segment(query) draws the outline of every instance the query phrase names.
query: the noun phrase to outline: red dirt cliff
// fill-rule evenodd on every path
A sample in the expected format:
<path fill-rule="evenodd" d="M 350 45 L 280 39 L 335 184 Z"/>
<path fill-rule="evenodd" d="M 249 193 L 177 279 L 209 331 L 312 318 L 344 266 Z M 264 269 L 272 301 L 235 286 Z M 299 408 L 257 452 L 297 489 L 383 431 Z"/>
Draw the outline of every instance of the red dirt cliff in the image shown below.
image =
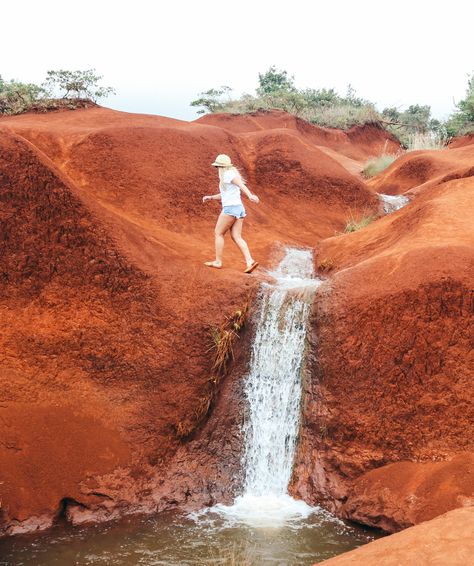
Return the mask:
<path fill-rule="evenodd" d="M 321 503 L 343 516 L 390 531 L 396 531 L 460 506 L 474 504 L 474 402 L 472 391 L 474 368 L 474 233 L 472 225 L 474 206 L 474 176 L 447 178 L 441 173 L 474 161 L 473 145 L 458 149 L 425 153 L 436 166 L 429 170 L 432 179 L 422 178 L 417 181 L 425 184 L 408 206 L 354 233 L 326 239 L 318 244 L 316 262 L 333 270 L 314 301 L 313 328 L 313 354 L 308 368 L 302 437 L 294 475 L 293 491 L 307 500 Z M 373 182 L 379 192 L 386 192 L 384 183 L 405 177 L 403 171 L 419 165 L 420 153 L 414 152 L 399 159 Z"/>
<path fill-rule="evenodd" d="M 200 452 L 199 427 L 213 399 L 209 326 L 222 324 L 226 317 L 247 304 L 259 283 L 259 276 L 244 276 L 239 255 L 230 245 L 226 253 L 226 269 L 216 273 L 202 266 L 213 254 L 213 229 L 218 207 L 201 203 L 202 195 L 217 192 L 215 169 L 209 166 L 217 153 L 226 152 L 240 165 L 250 187 L 262 198 L 261 207 L 250 204 L 246 230 L 255 256 L 265 265 L 271 265 L 279 243 L 309 246 L 343 228 L 348 212 L 376 206 L 376 199 L 363 183 L 312 142 L 329 144 L 342 136 L 307 126 L 303 134 L 281 123 L 281 112 L 254 117 L 262 122 L 257 131 L 239 133 L 239 118 L 234 118 L 234 131 L 201 120 L 191 123 L 154 116 L 134 115 L 98 108 L 41 115 L 27 115 L 0 119 L 1 285 L 0 289 L 2 365 L 0 409 L 1 531 L 8 534 L 48 526 L 60 514 L 72 520 L 110 517 L 133 510 L 152 510 L 194 496 L 205 500 L 213 495 L 198 493 L 215 456 Z M 359 144 L 354 152 L 372 151 L 376 138 L 383 147 L 384 132 L 370 130 L 368 149 Z M 230 493 L 217 465 L 216 493 Z M 232 379 L 239 381 L 235 366 L 228 393 L 220 392 L 236 408 Z M 170 481 L 176 492 L 188 465 L 189 473 L 182 491 L 170 496 Z M 195 453 L 192 462 L 181 455 L 183 448 Z M 190 472 L 198 460 L 201 471 Z M 199 436 L 189 444 L 184 436 Z M 170 465 L 173 455 L 180 466 Z M 236 440 L 233 455 L 239 452 Z"/>
<path fill-rule="evenodd" d="M 472 505 L 474 420 L 472 392 L 474 244 L 472 225 L 474 145 L 464 144 L 444 151 L 408 153 L 366 186 L 358 175 L 362 162 L 397 144 L 375 125 L 342 132 L 317 128 L 279 111 L 244 116 L 212 115 L 190 122 L 95 108 L 45 115 L 28 115 L 0 119 L 0 206 L 1 230 L 0 339 L 2 350 L 0 408 L 0 533 L 9 534 L 46 527 L 61 515 L 74 522 L 109 519 L 124 513 L 161 510 L 176 505 L 196 506 L 230 500 L 238 488 L 243 402 L 241 387 L 251 341 L 253 300 L 263 272 L 244 276 L 238 252 L 228 245 L 225 270 L 209 270 L 202 265 L 213 253 L 212 234 L 218 207 L 201 203 L 202 195 L 217 192 L 216 174 L 210 164 L 218 153 L 229 153 L 263 203 L 247 203 L 246 235 L 253 252 L 265 268 L 276 263 L 283 245 L 316 247 L 316 264 L 327 276 L 314 304 L 305 377 L 303 420 L 291 491 L 309 502 L 319 503 L 345 517 L 392 531 L 429 519 L 452 508 Z M 249 321 L 235 345 L 235 362 L 217 388 L 208 328 L 225 324 L 228 316 L 249 306 Z M 389 193 L 411 192 L 411 205 L 352 234 L 340 235 L 349 216 L 368 214 L 379 206 L 375 191 Z"/>

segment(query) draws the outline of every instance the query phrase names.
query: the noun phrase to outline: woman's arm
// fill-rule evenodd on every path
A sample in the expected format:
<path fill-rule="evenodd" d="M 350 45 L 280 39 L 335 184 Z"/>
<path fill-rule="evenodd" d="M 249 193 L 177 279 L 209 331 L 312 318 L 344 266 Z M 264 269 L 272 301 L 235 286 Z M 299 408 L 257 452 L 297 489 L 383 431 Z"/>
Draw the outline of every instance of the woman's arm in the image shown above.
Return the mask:
<path fill-rule="evenodd" d="M 257 203 L 259 203 L 259 199 L 257 195 L 253 194 L 246 186 L 243 182 L 241 178 L 237 176 L 232 181 L 232 183 L 240 187 L 241 191 L 248 197 L 250 201 Z"/>
<path fill-rule="evenodd" d="M 208 196 L 204 196 L 202 200 L 203 203 L 209 200 L 221 200 L 221 194 L 219 193 L 214 195 Z"/>

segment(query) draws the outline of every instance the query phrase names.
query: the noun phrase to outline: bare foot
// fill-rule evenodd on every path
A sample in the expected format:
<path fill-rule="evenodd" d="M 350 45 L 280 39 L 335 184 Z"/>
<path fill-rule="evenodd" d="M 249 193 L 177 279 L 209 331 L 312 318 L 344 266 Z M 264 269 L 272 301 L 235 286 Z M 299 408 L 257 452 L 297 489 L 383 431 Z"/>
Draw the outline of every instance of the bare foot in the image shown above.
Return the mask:
<path fill-rule="evenodd" d="M 221 269 L 222 265 L 222 264 L 216 261 L 208 261 L 210 262 L 205 262 L 205 264 L 206 266 L 218 269 Z"/>

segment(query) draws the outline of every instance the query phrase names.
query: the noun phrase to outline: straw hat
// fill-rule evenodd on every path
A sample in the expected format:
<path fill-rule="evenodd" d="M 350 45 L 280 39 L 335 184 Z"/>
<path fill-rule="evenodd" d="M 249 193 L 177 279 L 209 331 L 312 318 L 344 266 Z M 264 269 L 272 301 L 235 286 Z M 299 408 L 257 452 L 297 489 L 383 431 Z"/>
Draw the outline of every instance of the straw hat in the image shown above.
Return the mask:
<path fill-rule="evenodd" d="M 219 167 L 233 167 L 230 156 L 223 154 L 219 154 L 216 158 L 212 166 Z"/>

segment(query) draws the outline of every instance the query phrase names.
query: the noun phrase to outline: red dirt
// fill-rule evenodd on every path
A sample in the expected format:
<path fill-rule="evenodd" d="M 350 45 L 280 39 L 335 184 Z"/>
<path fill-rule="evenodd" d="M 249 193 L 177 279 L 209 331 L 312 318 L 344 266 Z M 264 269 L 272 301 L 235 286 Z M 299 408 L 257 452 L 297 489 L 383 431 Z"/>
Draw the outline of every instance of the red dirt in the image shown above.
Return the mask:
<path fill-rule="evenodd" d="M 465 147 L 463 146 L 474 144 L 474 133 L 470 133 L 472 134 L 467 134 L 463 136 L 457 137 L 451 140 L 449 144 L 449 148 L 452 149 L 460 147 Z"/>
<path fill-rule="evenodd" d="M 448 461 L 423 463 L 403 461 L 376 468 L 357 478 L 343 508 L 343 513 L 352 519 L 370 526 L 382 528 L 386 531 L 396 531 L 431 519 L 443 513 L 461 506 L 474 506 L 474 453 L 459 454 Z"/>
<path fill-rule="evenodd" d="M 228 152 L 242 169 L 250 186 L 263 200 L 260 206 L 247 203 L 246 231 L 255 257 L 265 266 L 279 253 L 278 242 L 309 246 L 343 228 L 348 212 L 376 206 L 375 198 L 359 179 L 295 131 L 281 128 L 281 114 L 264 116 L 269 130 L 240 134 L 209 125 L 95 108 L 86 110 L 0 119 L 0 185 L 1 193 L 2 277 L 0 290 L 2 363 L 0 409 L 1 529 L 8 534 L 50 525 L 59 512 L 74 520 L 114 517 L 118 511 L 161 509 L 184 497 L 185 490 L 173 499 L 169 482 L 177 485 L 192 468 L 172 467 L 171 460 L 182 443 L 177 432 L 197 427 L 210 397 L 212 354 L 209 350 L 209 325 L 220 325 L 229 314 L 242 307 L 259 284 L 261 275 L 244 276 L 240 255 L 230 244 L 226 252 L 226 268 L 218 272 L 202 266 L 213 254 L 213 228 L 219 207 L 200 203 L 202 195 L 217 192 L 216 173 L 210 164 L 217 153 Z M 222 477 L 210 481 L 216 488 L 201 486 L 214 473 L 217 448 L 210 451 L 206 429 L 184 447 L 201 466 L 200 476 L 188 481 L 197 500 L 232 491 Z"/>
<path fill-rule="evenodd" d="M 461 504 L 461 500 L 474 502 L 474 480 L 472 476 L 472 455 L 457 459 L 456 454 L 474 450 L 474 400 L 472 394 L 474 359 L 474 233 L 472 226 L 474 203 L 474 178 L 468 177 L 444 182 L 434 182 L 429 190 L 420 191 L 410 205 L 354 233 L 326 239 L 317 248 L 316 263 L 332 267 L 331 277 L 321 288 L 314 305 L 313 326 L 313 356 L 309 363 L 302 438 L 294 474 L 293 491 L 307 500 L 324 505 L 345 516 L 392 531 L 434 516 Z M 453 464 L 445 464 L 433 469 L 446 470 L 445 476 L 457 468 L 471 471 L 461 482 L 436 482 L 439 474 L 423 462 L 452 460 Z M 451 163 L 461 150 L 448 150 L 437 157 L 437 166 L 444 161 Z M 410 161 L 403 157 L 392 166 L 392 177 Z M 391 489 L 401 472 L 407 483 L 404 489 Z M 407 502 L 411 497 L 418 498 L 413 509 Z M 414 463 L 389 465 L 404 460 Z M 439 171 L 432 173 L 439 179 Z"/>
<path fill-rule="evenodd" d="M 387 194 L 398 194 L 407 193 L 412 196 L 434 187 L 443 182 L 458 178 L 465 178 L 474 176 L 474 144 L 457 147 L 454 143 L 449 150 L 416 151 L 406 153 L 398 159 L 388 168 L 368 183 L 368 186 L 377 192 Z"/>
<path fill-rule="evenodd" d="M 388 537 L 374 541 L 360 548 L 317 564 L 329 566 L 405 566 L 411 565 L 424 566 L 464 566 L 472 563 L 472 558 L 474 554 L 474 508 L 453 510 L 437 518 Z"/>
<path fill-rule="evenodd" d="M 192 123 L 98 108 L 44 115 L 28 115 L 0 119 L 1 346 L 2 350 L 0 409 L 0 532 L 9 534 L 49 526 L 59 513 L 73 522 L 110 519 L 124 513 L 159 510 L 178 505 L 190 507 L 230 500 L 239 488 L 240 421 L 244 406 L 240 379 L 245 374 L 252 335 L 251 322 L 235 345 L 236 359 L 214 398 L 209 330 L 251 301 L 264 273 L 244 276 L 240 254 L 229 244 L 222 271 L 205 269 L 202 262 L 212 257 L 212 234 L 218 206 L 200 204 L 202 195 L 217 192 L 216 171 L 209 165 L 218 153 L 229 153 L 263 203 L 247 203 L 246 231 L 254 256 L 266 267 L 274 264 L 285 244 L 317 248 L 316 263 L 331 273 L 315 301 L 305 386 L 304 418 L 292 489 L 308 501 L 321 503 L 340 514 L 375 524 L 378 512 L 383 518 L 378 525 L 392 531 L 470 501 L 472 480 L 443 481 L 452 470 L 471 470 L 474 428 L 472 393 L 473 184 L 469 171 L 473 146 L 404 156 L 367 187 L 356 173 L 363 161 L 396 143 L 375 125 L 344 132 L 317 128 L 279 111 L 245 116 L 212 115 Z M 355 233 L 339 236 L 350 214 L 361 215 L 378 207 L 374 189 L 383 193 L 388 178 L 397 191 L 410 189 L 417 198 L 406 208 Z M 404 504 L 414 494 L 417 505 Z M 407 489 L 395 479 L 405 477 Z"/>

